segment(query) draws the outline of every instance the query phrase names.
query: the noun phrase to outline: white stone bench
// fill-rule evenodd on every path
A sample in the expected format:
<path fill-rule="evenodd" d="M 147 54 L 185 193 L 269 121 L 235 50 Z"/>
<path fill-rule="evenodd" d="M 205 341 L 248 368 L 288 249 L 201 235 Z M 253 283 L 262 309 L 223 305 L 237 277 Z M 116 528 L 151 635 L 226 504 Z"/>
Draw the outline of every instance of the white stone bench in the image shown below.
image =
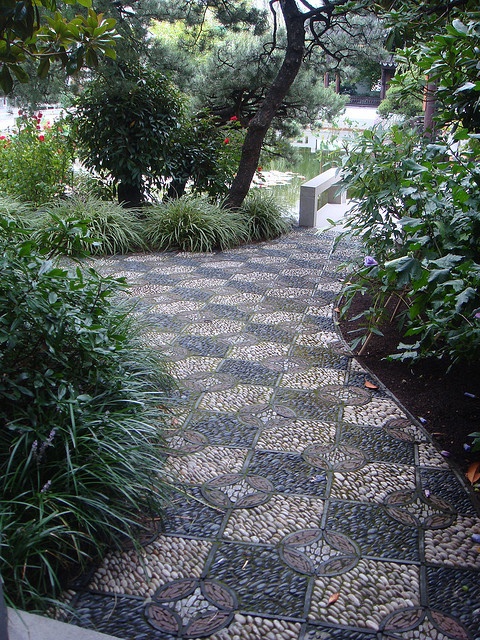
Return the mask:
<path fill-rule="evenodd" d="M 346 201 L 346 191 L 342 190 L 339 176 L 337 168 L 331 168 L 305 183 L 300 188 L 299 225 L 303 227 L 318 227 L 326 222 L 327 210 L 331 210 L 330 205 L 345 205 Z M 325 206 L 325 212 L 319 205 L 319 200 L 325 191 L 327 194 L 327 203 Z"/>

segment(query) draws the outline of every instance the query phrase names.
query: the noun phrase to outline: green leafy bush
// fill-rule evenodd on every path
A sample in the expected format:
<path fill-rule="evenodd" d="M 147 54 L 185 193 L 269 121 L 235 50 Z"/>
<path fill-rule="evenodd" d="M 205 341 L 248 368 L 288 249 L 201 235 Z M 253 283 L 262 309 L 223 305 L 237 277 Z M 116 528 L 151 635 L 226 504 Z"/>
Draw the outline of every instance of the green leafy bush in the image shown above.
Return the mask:
<path fill-rule="evenodd" d="M 346 232 L 361 239 L 366 253 L 363 264 L 354 264 L 345 290 L 343 311 L 347 310 L 354 296 L 368 292 L 373 301 L 370 307 L 356 318 L 364 317 L 367 333 L 354 342 L 365 344 L 372 333 L 381 333 L 380 324 L 385 318 L 385 309 L 393 300 L 393 316 L 398 316 L 403 338 L 392 358 L 413 361 L 427 357 L 443 359 L 446 367 L 464 361 L 477 362 L 480 357 L 480 171 L 480 124 L 478 66 L 478 50 L 480 46 L 479 12 L 455 19 L 431 40 L 406 49 L 397 57 L 406 67 L 420 70 L 418 86 L 422 86 L 427 76 L 430 86 L 436 85 L 436 133 L 429 131 L 427 136 L 396 128 L 364 134 L 344 163 L 344 179 L 350 195 L 357 202 L 346 221 Z M 416 85 L 406 75 L 397 77 L 396 84 L 407 95 Z M 472 434 L 475 449 L 480 450 L 480 432 Z"/>
<path fill-rule="evenodd" d="M 29 236 L 29 231 L 18 227 L 13 218 L 1 217 L 0 222 L 0 450 L 0 566 L 8 601 L 23 608 L 41 608 L 58 595 L 62 576 L 75 565 L 80 566 L 107 546 L 119 545 L 137 529 L 139 515 L 160 514 L 167 486 L 162 477 L 162 426 L 170 381 L 157 354 L 141 344 L 138 327 L 127 312 L 116 305 L 116 296 L 123 286 L 120 281 L 99 276 L 93 269 L 83 273 L 79 267 L 68 270 L 43 257 Z"/>
<path fill-rule="evenodd" d="M 48 247 L 50 251 L 57 252 L 72 256 L 80 256 L 88 254 L 105 255 L 128 253 L 144 248 L 144 241 L 142 235 L 142 228 L 135 210 L 122 208 L 119 204 L 92 197 L 85 198 L 72 197 L 46 205 L 39 211 L 36 223 L 36 237 L 41 246 Z"/>
<path fill-rule="evenodd" d="M 172 177 L 167 193 L 169 197 L 181 197 L 184 193 L 188 183 L 189 193 L 198 194 L 206 194 L 210 199 L 218 201 L 224 198 L 227 194 L 237 170 L 245 134 L 237 117 L 233 116 L 228 122 L 220 127 L 218 120 L 211 116 L 203 114 L 185 121 L 177 133 L 169 163 L 169 167 Z"/>
<path fill-rule="evenodd" d="M 107 78 L 99 77 L 91 83 L 78 99 L 75 113 L 72 118 L 80 157 L 87 168 L 95 170 L 102 178 L 113 180 L 117 187 L 119 201 L 132 205 L 139 205 L 153 188 L 163 187 L 166 179 L 172 177 L 169 164 L 175 159 L 172 153 L 173 141 L 184 117 L 184 98 L 167 78 L 151 69 L 128 67 L 116 75 Z"/>
<path fill-rule="evenodd" d="M 183 197 L 146 209 L 145 233 L 151 249 L 156 250 L 178 249 L 182 251 L 203 252 L 210 252 L 216 249 L 224 250 L 248 240 L 248 231 L 242 216 L 223 209 L 209 202 L 206 198 L 190 196 Z"/>
<path fill-rule="evenodd" d="M 480 354 L 480 248 L 477 241 L 480 231 L 480 173 L 479 166 L 480 144 L 476 137 L 458 130 L 454 145 L 447 139 L 438 138 L 435 144 L 426 144 L 417 133 L 394 128 L 390 131 L 366 132 L 346 159 L 343 175 L 351 196 L 357 203 L 348 214 L 344 225 L 347 233 L 360 238 L 367 254 L 364 265 L 355 267 L 345 290 L 345 312 L 356 293 L 373 293 L 373 304 L 363 315 L 369 331 L 378 331 L 389 299 L 396 299 L 406 343 L 399 345 L 400 353 L 393 357 L 415 359 L 426 357 L 444 358 L 449 362 L 478 359 Z"/>
<path fill-rule="evenodd" d="M 276 238 L 285 233 L 290 231 L 293 223 L 291 218 L 286 217 L 288 213 L 271 192 L 260 189 L 252 189 L 238 211 L 246 219 L 248 227 L 249 239 L 255 241 L 264 241 Z"/>
<path fill-rule="evenodd" d="M 32 116 L 22 114 L 17 120 L 17 127 L 12 134 L 0 136 L 0 192 L 18 199 L 40 205 L 63 193 L 71 178 L 73 158 L 70 139 L 64 122 L 57 122 L 52 125 L 42 125 L 42 118 L 40 114 Z"/>

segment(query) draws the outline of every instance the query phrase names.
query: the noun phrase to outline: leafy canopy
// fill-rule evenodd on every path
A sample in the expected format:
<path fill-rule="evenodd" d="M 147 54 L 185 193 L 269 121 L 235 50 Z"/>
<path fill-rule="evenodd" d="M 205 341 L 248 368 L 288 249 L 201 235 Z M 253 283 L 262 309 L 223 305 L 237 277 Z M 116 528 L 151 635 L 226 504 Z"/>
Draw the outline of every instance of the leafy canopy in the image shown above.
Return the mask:
<path fill-rule="evenodd" d="M 0 88 L 6 95 L 12 91 L 15 77 L 18 81 L 25 83 L 29 81 L 29 75 L 26 69 L 27 60 L 36 60 L 38 76 L 43 77 L 47 75 L 52 61 L 60 61 L 68 74 L 73 74 L 83 66 L 94 67 L 98 64 L 99 55 L 115 58 L 115 20 L 96 13 L 91 7 L 91 0 L 66 0 L 62 3 L 52 0 L 5 0 L 0 8 Z M 84 11 L 70 19 L 59 10 L 66 4 L 80 4 Z"/>

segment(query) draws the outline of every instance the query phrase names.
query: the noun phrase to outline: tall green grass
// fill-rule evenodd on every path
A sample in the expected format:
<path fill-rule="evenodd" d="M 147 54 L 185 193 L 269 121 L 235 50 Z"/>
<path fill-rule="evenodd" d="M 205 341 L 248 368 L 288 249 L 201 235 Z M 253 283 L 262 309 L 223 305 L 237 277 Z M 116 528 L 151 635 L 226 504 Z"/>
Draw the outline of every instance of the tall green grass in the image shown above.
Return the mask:
<path fill-rule="evenodd" d="M 66 199 L 59 199 L 52 203 L 43 206 L 38 212 L 36 223 L 36 237 L 40 244 L 64 255 L 79 256 L 88 254 L 99 255 L 123 254 L 144 249 L 145 245 L 137 210 L 125 209 L 117 203 L 90 196 L 86 198 L 74 196 Z"/>
<path fill-rule="evenodd" d="M 252 189 L 239 210 L 239 214 L 245 219 L 247 226 L 250 240 L 259 241 L 264 241 L 276 238 L 290 231 L 293 225 L 293 221 L 287 215 L 287 210 L 271 192 L 260 189 Z"/>
<path fill-rule="evenodd" d="M 178 249 L 182 251 L 201 252 L 210 252 L 216 249 L 224 250 L 245 242 L 249 239 L 248 233 L 245 222 L 242 216 L 216 206 L 203 197 L 185 196 L 150 208 L 146 210 L 145 232 L 151 250 L 159 250 Z"/>
<path fill-rule="evenodd" d="M 162 430 L 172 381 L 165 371 L 158 354 L 142 345 L 139 327 L 128 311 L 118 306 L 116 298 L 124 285 L 119 281 L 101 276 L 92 270 L 84 272 L 78 267 L 68 270 L 47 259 L 12 218 L 0 217 L 0 567 L 8 602 L 25 609 L 42 609 L 59 594 L 65 574 L 82 568 L 90 558 L 134 535 L 143 516 L 160 514 L 169 488 L 162 475 Z"/>

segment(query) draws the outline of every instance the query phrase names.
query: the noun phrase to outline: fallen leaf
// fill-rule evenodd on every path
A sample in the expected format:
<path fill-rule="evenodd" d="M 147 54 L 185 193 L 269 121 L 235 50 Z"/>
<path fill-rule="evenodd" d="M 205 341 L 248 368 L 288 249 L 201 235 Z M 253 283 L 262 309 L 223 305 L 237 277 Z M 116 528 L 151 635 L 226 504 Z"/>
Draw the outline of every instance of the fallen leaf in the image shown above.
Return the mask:
<path fill-rule="evenodd" d="M 370 389 L 375 390 L 379 388 L 378 385 L 375 384 L 368 380 L 367 381 L 366 379 L 364 384 L 366 388 Z"/>
<path fill-rule="evenodd" d="M 334 307 L 334 312 L 339 313 L 341 312 L 340 308 L 336 307 L 335 309 Z"/>
<path fill-rule="evenodd" d="M 480 461 L 476 461 L 471 464 L 470 465 L 466 474 L 466 476 L 472 485 L 479 481 L 480 479 Z"/>
<path fill-rule="evenodd" d="M 332 594 L 329 599 L 327 605 L 327 607 L 335 603 L 339 598 L 340 597 L 340 593 L 338 592 L 333 594 Z"/>

